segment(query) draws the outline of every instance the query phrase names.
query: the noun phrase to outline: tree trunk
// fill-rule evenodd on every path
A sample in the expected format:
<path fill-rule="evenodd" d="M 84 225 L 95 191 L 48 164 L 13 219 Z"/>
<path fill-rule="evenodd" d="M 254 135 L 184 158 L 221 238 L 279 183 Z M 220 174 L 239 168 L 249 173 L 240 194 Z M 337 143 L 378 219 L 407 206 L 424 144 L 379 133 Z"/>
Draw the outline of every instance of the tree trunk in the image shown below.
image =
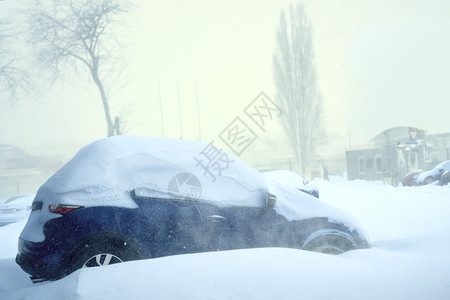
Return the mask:
<path fill-rule="evenodd" d="M 101 97 L 103 105 L 106 120 L 107 124 L 107 133 L 108 137 L 111 136 L 115 135 L 114 132 L 114 125 L 111 118 L 110 113 L 109 105 L 107 97 L 102 83 L 98 75 L 98 68 L 95 63 L 95 65 L 91 69 L 91 73 L 93 77 L 93 79 L 99 90 Z"/>

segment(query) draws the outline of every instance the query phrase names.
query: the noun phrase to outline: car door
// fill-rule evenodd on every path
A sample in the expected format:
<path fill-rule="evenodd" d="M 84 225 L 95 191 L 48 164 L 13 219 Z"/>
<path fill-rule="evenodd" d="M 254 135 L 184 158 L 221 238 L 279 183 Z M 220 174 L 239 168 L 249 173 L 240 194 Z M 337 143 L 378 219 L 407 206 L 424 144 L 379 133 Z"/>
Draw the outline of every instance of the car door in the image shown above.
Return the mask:
<path fill-rule="evenodd" d="M 132 197 L 139 208 L 133 209 L 121 210 L 119 218 L 121 219 L 122 231 L 127 235 L 132 236 L 141 243 L 150 257 L 157 257 L 178 254 L 198 252 L 197 238 L 201 236 L 202 218 L 200 213 L 194 202 L 183 202 L 166 199 L 146 197 Z"/>
<path fill-rule="evenodd" d="M 217 208 L 214 214 L 205 217 L 208 224 L 204 225 L 210 230 L 209 236 L 215 237 L 213 241 L 217 250 L 224 250 L 248 248 L 265 247 L 287 246 L 292 235 L 292 225 L 282 216 L 278 215 L 273 208 L 257 207 L 230 206 L 232 207 Z"/>

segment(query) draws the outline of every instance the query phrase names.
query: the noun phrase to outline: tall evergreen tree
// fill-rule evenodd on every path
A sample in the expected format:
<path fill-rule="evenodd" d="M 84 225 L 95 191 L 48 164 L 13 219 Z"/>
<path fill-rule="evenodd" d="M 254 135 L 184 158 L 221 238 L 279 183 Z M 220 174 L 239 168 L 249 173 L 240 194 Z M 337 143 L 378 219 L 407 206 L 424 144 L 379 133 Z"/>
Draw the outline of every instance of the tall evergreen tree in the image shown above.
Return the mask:
<path fill-rule="evenodd" d="M 308 18 L 303 4 L 290 5 L 288 17 L 282 9 L 277 32 L 277 48 L 273 56 L 273 67 L 275 84 L 277 92 L 276 100 L 283 110 L 283 120 L 286 133 L 293 148 L 301 173 L 305 174 L 307 166 L 315 152 L 316 146 L 323 136 L 324 130 L 322 118 L 322 108 L 323 98 L 319 90 L 314 55 L 312 26 Z"/>

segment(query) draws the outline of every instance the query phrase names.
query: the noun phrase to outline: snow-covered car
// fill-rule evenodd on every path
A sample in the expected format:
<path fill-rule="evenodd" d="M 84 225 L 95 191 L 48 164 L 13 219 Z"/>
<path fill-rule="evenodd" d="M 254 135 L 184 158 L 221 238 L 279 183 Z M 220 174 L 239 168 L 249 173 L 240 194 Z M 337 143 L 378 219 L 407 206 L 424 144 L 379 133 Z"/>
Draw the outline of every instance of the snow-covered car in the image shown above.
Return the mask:
<path fill-rule="evenodd" d="M 319 192 L 317 188 L 313 185 L 309 183 L 307 179 L 296 173 L 288 170 L 275 170 L 269 171 L 264 172 L 264 175 L 271 179 L 279 182 L 283 184 L 286 184 L 299 190 L 315 197 L 319 199 Z"/>
<path fill-rule="evenodd" d="M 414 179 L 415 181 L 415 176 L 424 171 L 422 170 L 415 170 L 406 174 L 406 175 L 402 180 L 402 186 L 411 186 L 416 185 Z"/>
<path fill-rule="evenodd" d="M 444 161 L 432 169 L 427 171 L 420 171 L 412 172 L 406 176 L 402 181 L 402 186 L 418 186 L 430 184 L 435 182 L 439 180 L 443 173 L 450 170 L 450 161 Z"/>
<path fill-rule="evenodd" d="M 439 179 L 439 183 L 441 186 L 448 185 L 450 182 L 450 171 L 447 171 L 443 173 Z"/>
<path fill-rule="evenodd" d="M 31 211 L 31 207 L 35 194 L 27 194 L 25 195 L 19 195 L 8 198 L 4 202 L 0 202 L 0 224 L 6 224 L 26 219 Z"/>
<path fill-rule="evenodd" d="M 336 254 L 351 250 L 370 247 L 370 242 L 353 217 L 307 194 L 268 178 L 231 155 L 210 144 L 181 140 L 136 136 L 118 136 L 100 140 L 84 147 L 75 156 L 40 187 L 33 202 L 30 217 L 20 236 L 16 261 L 24 271 L 30 274 L 33 282 L 58 279 L 80 268 L 106 265 L 123 261 L 145 259 L 180 254 L 222 250 L 263 247 L 287 247 Z"/>

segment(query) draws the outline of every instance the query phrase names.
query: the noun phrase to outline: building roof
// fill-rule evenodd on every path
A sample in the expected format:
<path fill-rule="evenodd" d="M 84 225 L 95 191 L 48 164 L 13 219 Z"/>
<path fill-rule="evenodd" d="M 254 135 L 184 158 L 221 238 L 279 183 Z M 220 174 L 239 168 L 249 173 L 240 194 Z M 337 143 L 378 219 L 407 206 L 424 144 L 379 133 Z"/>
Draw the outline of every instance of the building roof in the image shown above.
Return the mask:
<path fill-rule="evenodd" d="M 391 145 L 395 145 L 399 143 L 403 144 L 407 144 L 421 141 L 425 139 L 425 130 L 414 127 L 404 126 L 400 126 L 396 127 L 390 128 L 382 132 L 370 140 L 374 145 L 379 147 L 384 146 Z"/>

